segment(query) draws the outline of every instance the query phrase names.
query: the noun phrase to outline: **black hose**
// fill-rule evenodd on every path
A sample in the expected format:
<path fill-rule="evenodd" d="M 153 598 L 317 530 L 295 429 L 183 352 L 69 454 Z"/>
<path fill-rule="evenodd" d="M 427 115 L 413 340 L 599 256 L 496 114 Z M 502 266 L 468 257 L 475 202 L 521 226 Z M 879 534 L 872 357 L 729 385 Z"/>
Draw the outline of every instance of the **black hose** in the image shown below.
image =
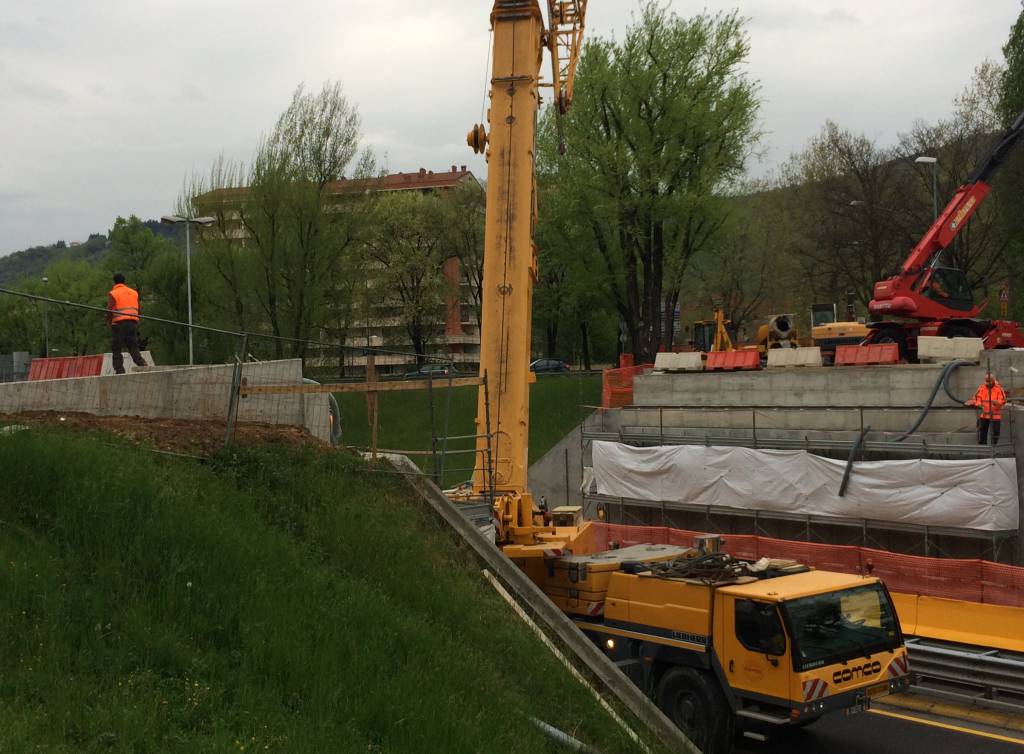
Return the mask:
<path fill-rule="evenodd" d="M 896 438 L 894 442 L 902 442 L 914 433 L 923 422 L 930 410 L 941 386 L 946 393 L 953 401 L 962 405 L 964 401 L 955 396 L 951 390 L 948 383 L 949 378 L 955 369 L 962 365 L 975 365 L 971 361 L 959 359 L 946 364 L 938 379 L 934 385 L 928 398 L 912 427 L 906 432 Z"/>

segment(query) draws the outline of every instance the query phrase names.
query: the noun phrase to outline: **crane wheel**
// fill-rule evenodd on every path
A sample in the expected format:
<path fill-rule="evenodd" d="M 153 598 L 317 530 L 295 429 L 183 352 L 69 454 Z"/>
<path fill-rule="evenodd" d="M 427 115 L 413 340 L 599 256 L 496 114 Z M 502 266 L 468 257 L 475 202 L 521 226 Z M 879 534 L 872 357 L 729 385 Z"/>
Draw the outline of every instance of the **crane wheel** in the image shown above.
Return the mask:
<path fill-rule="evenodd" d="M 704 754 L 727 754 L 732 751 L 735 727 L 733 716 L 715 678 L 706 673 L 690 668 L 676 666 L 667 670 L 658 682 L 656 692 L 657 703 L 662 710 Z"/>
<path fill-rule="evenodd" d="M 906 336 L 901 329 L 894 327 L 890 327 L 881 331 L 871 342 L 876 344 L 895 343 L 898 348 L 899 359 L 904 361 L 907 357 L 907 343 Z"/>

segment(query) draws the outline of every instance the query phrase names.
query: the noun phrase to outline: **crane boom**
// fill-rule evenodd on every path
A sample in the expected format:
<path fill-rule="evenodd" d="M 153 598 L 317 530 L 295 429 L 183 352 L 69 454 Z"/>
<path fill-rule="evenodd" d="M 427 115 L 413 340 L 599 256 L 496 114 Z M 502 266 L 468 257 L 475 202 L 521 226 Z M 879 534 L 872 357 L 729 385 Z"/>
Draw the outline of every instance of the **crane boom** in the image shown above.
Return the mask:
<path fill-rule="evenodd" d="M 544 522 L 527 489 L 532 288 L 537 276 L 537 254 L 533 239 L 536 218 L 535 153 L 541 65 L 545 46 L 552 54 L 552 82 L 561 112 L 571 103 L 573 81 L 580 50 L 586 0 L 549 0 L 550 28 L 546 29 L 538 0 L 494 0 L 491 16 L 493 50 L 488 129 L 478 124 L 468 133 L 467 142 L 478 153 L 487 151 L 488 173 L 482 296 L 480 373 L 485 379 L 478 396 L 476 460 L 472 483 L 472 496 L 493 501 L 499 522 L 499 537 L 509 542 L 527 543 Z"/>
<path fill-rule="evenodd" d="M 1021 113 L 988 154 L 979 164 L 967 182 L 960 187 L 929 229 L 908 255 L 895 276 L 876 283 L 873 297 L 868 310 L 876 314 L 892 314 L 923 319 L 941 319 L 945 317 L 977 317 L 982 307 L 975 306 L 969 309 L 949 313 L 942 304 L 924 299 L 924 293 L 931 281 L 931 271 L 919 275 L 928 266 L 937 266 L 939 256 L 954 240 L 992 189 L 987 180 L 1005 160 L 1024 134 L 1024 113 Z"/>

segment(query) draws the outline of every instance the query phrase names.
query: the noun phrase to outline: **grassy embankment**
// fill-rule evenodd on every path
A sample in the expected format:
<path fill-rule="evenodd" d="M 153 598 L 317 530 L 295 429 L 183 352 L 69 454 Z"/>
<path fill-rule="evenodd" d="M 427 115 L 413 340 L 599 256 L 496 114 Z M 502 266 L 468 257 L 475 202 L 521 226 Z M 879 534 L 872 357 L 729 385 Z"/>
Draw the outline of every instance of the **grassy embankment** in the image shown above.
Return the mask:
<path fill-rule="evenodd" d="M 541 375 L 531 387 L 531 413 L 529 451 L 529 462 L 533 463 L 558 442 L 593 409 L 582 408 L 600 403 L 601 375 Z M 379 397 L 379 427 L 378 447 L 399 450 L 429 450 L 431 445 L 428 395 L 426 391 L 382 392 Z M 366 448 L 370 443 L 370 429 L 367 421 L 366 400 L 363 394 L 346 393 L 337 395 L 342 411 L 344 444 Z M 472 435 L 475 431 L 477 387 L 460 387 L 452 390 L 448 436 Z M 469 479 L 473 456 L 469 454 L 449 455 L 446 461 L 445 484 L 453 484 Z M 442 436 L 448 389 L 442 387 L 434 391 L 435 423 L 437 434 Z M 432 458 L 417 455 L 415 459 L 423 469 L 432 469 Z M 449 448 L 473 448 L 472 440 L 449 443 Z"/>
<path fill-rule="evenodd" d="M 110 439 L 35 429 L 0 438 L 0 739 L 0 751 L 21 752 L 403 752 L 539 752 L 552 750 L 523 715 L 535 715 L 611 752 L 631 750 L 623 735 L 486 585 L 475 564 L 398 478 L 370 470 L 346 454 L 270 449 L 248 450 L 204 465 L 106 444 Z"/>

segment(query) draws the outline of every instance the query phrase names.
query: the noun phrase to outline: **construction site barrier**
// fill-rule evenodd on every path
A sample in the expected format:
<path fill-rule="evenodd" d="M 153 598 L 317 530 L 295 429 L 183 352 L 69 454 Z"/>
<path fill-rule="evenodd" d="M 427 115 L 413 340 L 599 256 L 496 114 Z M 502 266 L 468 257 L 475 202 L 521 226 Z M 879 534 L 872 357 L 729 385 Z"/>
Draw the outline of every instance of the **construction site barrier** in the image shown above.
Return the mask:
<path fill-rule="evenodd" d="M 60 379 L 78 377 L 99 376 L 103 365 L 103 354 L 96 355 L 69 357 L 58 357 L 42 359 L 35 359 L 31 362 L 28 379 L 31 381 Z"/>
<path fill-rule="evenodd" d="M 981 358 L 981 353 L 984 349 L 984 340 L 980 338 L 958 337 L 950 338 L 938 336 L 919 336 L 917 340 L 917 357 L 919 362 L 928 362 L 935 363 L 948 362 L 960 359 L 978 363 Z"/>
<path fill-rule="evenodd" d="M 708 353 L 705 367 L 705 371 L 760 370 L 760 352 L 756 350 L 739 350 L 737 351 L 720 351 Z"/>
<path fill-rule="evenodd" d="M 656 356 L 654 366 L 655 371 L 668 372 L 694 371 L 698 372 L 703 370 L 703 356 L 701 352 L 692 351 L 690 352 L 659 352 Z"/>
<path fill-rule="evenodd" d="M 842 345 L 837 347 L 834 362 L 835 366 L 857 366 L 895 364 L 899 362 L 899 349 L 897 344 L 893 343 L 859 345 Z"/>
<path fill-rule="evenodd" d="M 821 367 L 823 363 L 820 346 L 812 347 L 784 348 L 769 349 L 767 353 L 767 368 L 793 367 Z"/>
<path fill-rule="evenodd" d="M 736 557 L 752 561 L 764 557 L 793 559 L 819 569 L 880 577 L 892 593 L 905 633 L 940 640 L 958 642 L 1015 651 L 1024 650 L 1024 568 L 978 560 L 958 560 L 905 555 L 855 546 L 839 546 L 745 535 L 724 534 L 722 538 L 724 550 Z M 592 522 L 593 548 L 600 550 L 646 543 L 692 546 L 699 532 L 663 527 L 611 524 Z"/>
<path fill-rule="evenodd" d="M 602 400 L 602 408 L 616 408 L 633 404 L 633 380 L 636 375 L 643 374 L 645 370 L 652 368 L 653 364 L 644 364 L 636 366 L 624 367 L 616 369 L 606 369 L 603 373 Z"/>

